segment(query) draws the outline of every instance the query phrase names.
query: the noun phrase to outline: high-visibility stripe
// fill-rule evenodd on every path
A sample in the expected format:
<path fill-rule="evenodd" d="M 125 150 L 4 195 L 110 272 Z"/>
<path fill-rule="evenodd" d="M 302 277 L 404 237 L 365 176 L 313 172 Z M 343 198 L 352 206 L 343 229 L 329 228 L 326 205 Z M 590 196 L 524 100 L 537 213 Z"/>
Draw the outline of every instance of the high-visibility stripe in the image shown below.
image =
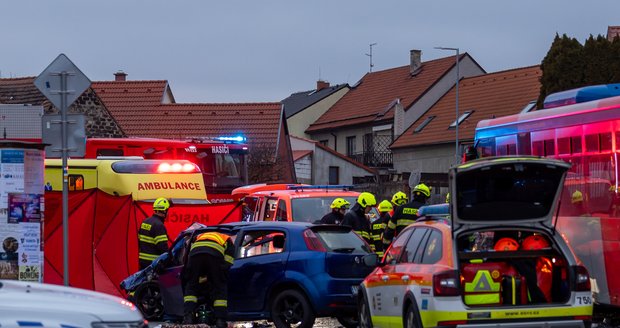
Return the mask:
<path fill-rule="evenodd" d="M 156 243 L 154 239 L 154 238 L 147 236 L 139 234 L 138 237 L 139 237 L 139 241 L 148 243 L 153 244 L 155 244 Z"/>
<path fill-rule="evenodd" d="M 396 223 L 392 222 L 394 221 L 389 221 L 388 225 L 386 226 L 391 229 L 395 229 L 396 227 Z"/>
<path fill-rule="evenodd" d="M 185 296 L 184 297 L 184 302 L 192 302 L 196 303 L 197 301 L 197 296 L 189 295 Z"/>
<path fill-rule="evenodd" d="M 146 253 L 139 253 L 139 259 L 151 261 L 155 260 L 159 255 L 150 254 Z"/>
<path fill-rule="evenodd" d="M 499 293 L 489 293 L 487 294 L 481 293 L 479 294 L 473 294 L 465 295 L 464 298 L 465 304 L 471 305 L 488 304 L 499 304 L 500 302 L 500 297 Z"/>
<path fill-rule="evenodd" d="M 226 262 L 231 263 L 229 264 L 233 264 L 234 263 L 234 259 L 233 257 L 229 255 L 225 255 L 224 257 Z"/>
<path fill-rule="evenodd" d="M 377 251 L 376 253 L 380 259 L 383 257 L 384 253 L 384 251 Z"/>
<path fill-rule="evenodd" d="M 198 247 L 209 247 L 214 249 L 221 253 L 223 255 L 224 255 L 225 249 L 224 247 L 212 241 L 198 241 L 193 243 L 189 251 L 193 250 Z"/>
<path fill-rule="evenodd" d="M 202 234 L 197 237 L 196 241 L 208 240 L 212 240 L 220 244 L 220 245 L 224 245 L 226 242 L 226 241 L 220 234 L 212 232 L 208 232 Z"/>
<path fill-rule="evenodd" d="M 213 304 L 214 307 L 227 307 L 227 300 L 215 300 Z"/>
<path fill-rule="evenodd" d="M 168 240 L 168 239 L 167 235 L 163 234 L 165 235 L 161 235 L 154 237 L 154 239 L 156 244 L 162 242 L 167 242 Z"/>
<path fill-rule="evenodd" d="M 397 222 L 397 226 L 407 226 L 415 222 L 415 220 L 407 219 L 399 219 Z"/>

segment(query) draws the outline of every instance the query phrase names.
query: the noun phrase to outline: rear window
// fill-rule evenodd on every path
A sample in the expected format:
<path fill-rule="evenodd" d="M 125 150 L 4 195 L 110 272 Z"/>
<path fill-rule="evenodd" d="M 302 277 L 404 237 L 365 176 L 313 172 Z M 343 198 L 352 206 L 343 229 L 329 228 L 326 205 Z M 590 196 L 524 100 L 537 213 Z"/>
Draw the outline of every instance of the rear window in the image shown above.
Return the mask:
<path fill-rule="evenodd" d="M 343 230 L 314 230 L 315 234 L 318 235 L 321 240 L 328 251 L 348 253 L 370 253 L 368 246 L 355 232 Z"/>
<path fill-rule="evenodd" d="M 564 169 L 550 165 L 529 163 L 525 164 L 519 163 L 511 163 L 503 165 L 497 165 L 467 172 L 459 172 L 456 179 L 457 191 L 457 213 L 460 220 L 468 221 L 511 220 L 524 220 L 543 217 L 548 215 L 553 203 Z"/>
<path fill-rule="evenodd" d="M 319 220 L 331 211 L 330 205 L 335 198 L 343 198 L 348 201 L 351 205 L 355 204 L 356 200 L 355 196 L 326 196 L 322 197 L 302 198 L 295 198 L 291 200 L 292 206 L 291 212 L 292 216 L 292 221 L 299 222 L 313 222 Z"/>

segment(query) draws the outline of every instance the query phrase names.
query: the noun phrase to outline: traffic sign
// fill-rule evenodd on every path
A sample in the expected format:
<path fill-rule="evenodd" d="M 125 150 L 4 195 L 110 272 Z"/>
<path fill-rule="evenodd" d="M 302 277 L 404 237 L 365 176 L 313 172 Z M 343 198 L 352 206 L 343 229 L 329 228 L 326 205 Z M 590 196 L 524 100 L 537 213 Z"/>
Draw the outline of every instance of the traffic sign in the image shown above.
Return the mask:
<path fill-rule="evenodd" d="M 34 80 L 34 84 L 60 111 L 63 104 L 62 93 L 63 89 L 66 90 L 66 101 L 65 106 L 68 107 L 92 84 L 86 75 L 82 73 L 72 61 L 65 54 L 61 54 Z M 66 86 L 63 88 L 61 75 L 66 74 Z"/>

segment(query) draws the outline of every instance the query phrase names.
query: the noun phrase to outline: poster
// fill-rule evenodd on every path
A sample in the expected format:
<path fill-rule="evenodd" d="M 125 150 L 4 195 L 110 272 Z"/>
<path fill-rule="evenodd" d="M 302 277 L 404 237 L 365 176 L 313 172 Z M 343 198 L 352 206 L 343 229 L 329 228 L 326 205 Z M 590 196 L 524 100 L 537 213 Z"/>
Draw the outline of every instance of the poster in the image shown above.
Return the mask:
<path fill-rule="evenodd" d="M 42 234 L 44 206 L 43 187 L 44 175 L 44 154 L 42 150 L 28 149 L 11 149 L 0 149 L 0 242 L 2 246 L 0 250 L 0 279 L 9 279 L 31 281 L 42 281 L 43 257 L 43 245 Z"/>

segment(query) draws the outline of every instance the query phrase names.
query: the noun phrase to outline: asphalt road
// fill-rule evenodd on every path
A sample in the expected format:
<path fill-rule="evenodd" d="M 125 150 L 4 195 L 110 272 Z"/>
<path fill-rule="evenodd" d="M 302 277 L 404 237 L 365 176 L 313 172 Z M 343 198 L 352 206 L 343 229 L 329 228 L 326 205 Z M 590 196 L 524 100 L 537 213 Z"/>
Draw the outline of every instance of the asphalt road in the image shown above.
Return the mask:
<path fill-rule="evenodd" d="M 229 323 L 229 328 L 274 328 L 274 325 L 266 321 L 256 321 L 254 322 L 239 322 Z M 318 318 L 313 326 L 315 328 L 335 328 L 342 327 L 335 318 Z M 208 328 L 208 325 L 177 325 L 167 324 L 159 322 L 151 322 L 148 327 L 157 328 L 178 328 L 182 327 L 203 328 Z"/>

